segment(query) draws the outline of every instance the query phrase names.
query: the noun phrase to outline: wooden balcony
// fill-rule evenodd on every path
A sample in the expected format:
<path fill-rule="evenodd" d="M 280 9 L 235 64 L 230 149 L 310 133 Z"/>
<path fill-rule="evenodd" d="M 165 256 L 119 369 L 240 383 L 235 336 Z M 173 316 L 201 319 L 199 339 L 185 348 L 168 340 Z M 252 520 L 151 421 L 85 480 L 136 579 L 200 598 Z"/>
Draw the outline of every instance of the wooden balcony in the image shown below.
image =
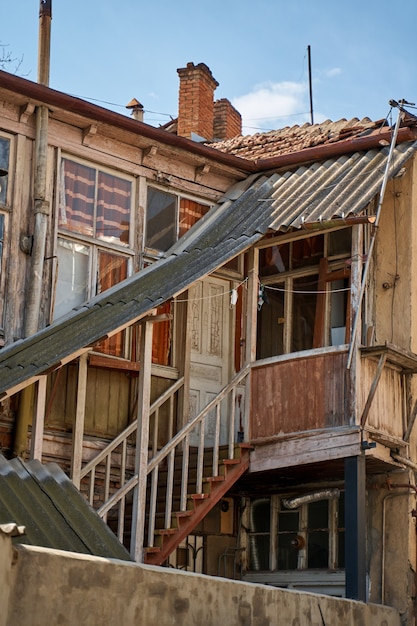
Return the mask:
<path fill-rule="evenodd" d="M 417 356 L 390 345 L 362 348 L 356 374 L 356 387 L 352 388 L 351 371 L 347 369 L 348 347 L 326 348 L 266 359 L 253 365 L 251 379 L 250 441 L 256 447 L 251 457 L 251 471 L 259 471 L 342 458 L 360 453 L 363 441 L 373 444 L 365 453 L 371 460 L 394 464 L 389 448 L 405 453 L 417 408 L 409 415 L 410 403 L 407 399 L 408 390 L 407 377 L 417 372 Z"/>
<path fill-rule="evenodd" d="M 349 373 L 346 368 L 348 350 L 344 349 L 325 349 L 303 352 L 258 362 L 252 369 L 251 398 L 251 439 L 255 441 L 288 434 L 314 430 L 332 428 L 350 425 L 349 396 Z"/>

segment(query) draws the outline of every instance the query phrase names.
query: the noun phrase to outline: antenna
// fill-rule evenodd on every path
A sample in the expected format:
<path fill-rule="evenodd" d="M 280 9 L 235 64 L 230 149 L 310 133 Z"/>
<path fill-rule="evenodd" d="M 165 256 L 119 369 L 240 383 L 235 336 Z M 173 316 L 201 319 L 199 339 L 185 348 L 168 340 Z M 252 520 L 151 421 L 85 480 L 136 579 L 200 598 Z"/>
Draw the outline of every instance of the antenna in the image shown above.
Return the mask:
<path fill-rule="evenodd" d="M 309 44 L 307 48 L 308 60 L 308 64 L 309 84 L 310 106 L 310 114 L 311 122 L 312 126 L 314 124 L 313 107 L 312 83 L 311 61 L 311 47 Z"/>

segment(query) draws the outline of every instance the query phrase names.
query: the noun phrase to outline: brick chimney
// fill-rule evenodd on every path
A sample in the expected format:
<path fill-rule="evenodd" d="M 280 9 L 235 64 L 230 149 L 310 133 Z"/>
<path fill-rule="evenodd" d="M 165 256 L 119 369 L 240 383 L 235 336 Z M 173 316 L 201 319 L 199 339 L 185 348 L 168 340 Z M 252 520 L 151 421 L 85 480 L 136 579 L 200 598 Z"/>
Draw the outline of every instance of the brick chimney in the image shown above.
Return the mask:
<path fill-rule="evenodd" d="M 241 115 L 235 108 L 227 98 L 218 99 L 214 104 L 214 116 L 213 139 L 216 140 L 225 140 L 230 139 L 242 134 L 242 120 Z"/>
<path fill-rule="evenodd" d="M 213 137 L 214 109 L 214 92 L 219 83 L 213 77 L 209 68 L 203 62 L 196 65 L 190 61 L 186 67 L 177 69 L 180 78 L 179 99 L 178 126 L 177 135 L 190 138 L 194 135 L 211 141 Z"/>

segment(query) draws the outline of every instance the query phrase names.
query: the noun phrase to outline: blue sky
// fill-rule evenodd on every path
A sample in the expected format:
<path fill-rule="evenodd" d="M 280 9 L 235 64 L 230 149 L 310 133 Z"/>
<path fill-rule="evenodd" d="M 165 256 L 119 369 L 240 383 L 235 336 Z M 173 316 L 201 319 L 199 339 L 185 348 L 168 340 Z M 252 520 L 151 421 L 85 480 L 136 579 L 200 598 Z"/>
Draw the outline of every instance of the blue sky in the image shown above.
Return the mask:
<path fill-rule="evenodd" d="M 347 2 L 331 0 L 213 0 L 205 3 L 189 0 L 147 2 L 98 0 L 52 0 L 51 87 L 127 115 L 126 104 L 135 96 L 145 107 L 145 122 L 157 126 L 178 115 L 178 70 L 190 61 L 208 65 L 219 84 L 214 98 L 229 98 L 242 114 L 246 134 L 310 121 L 309 104 L 307 47 L 311 46 L 314 116 L 316 122 L 366 116 L 374 120 L 387 117 L 390 99 L 402 99 L 417 103 L 417 1 L 405 0 L 398 4 L 382 0 L 351 0 Z M 17 0 L 3 9 L 0 25 L 0 42 L 13 57 L 24 58 L 18 70 L 10 63 L 7 70 L 36 81 L 39 16 L 39 0 Z"/>

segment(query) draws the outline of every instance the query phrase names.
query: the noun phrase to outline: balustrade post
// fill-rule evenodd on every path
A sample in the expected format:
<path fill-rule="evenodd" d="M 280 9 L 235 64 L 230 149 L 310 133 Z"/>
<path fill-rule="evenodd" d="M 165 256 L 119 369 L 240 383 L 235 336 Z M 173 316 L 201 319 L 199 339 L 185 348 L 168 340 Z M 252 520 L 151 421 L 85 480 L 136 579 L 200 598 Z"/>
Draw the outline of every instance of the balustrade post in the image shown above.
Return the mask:
<path fill-rule="evenodd" d="M 140 353 L 140 367 L 138 388 L 136 453 L 135 454 L 135 473 L 138 477 L 138 483 L 134 491 L 132 519 L 131 555 L 136 562 L 143 562 L 144 552 L 145 519 L 147 472 L 148 458 L 150 403 L 153 323 L 149 318 L 142 325 Z"/>
<path fill-rule="evenodd" d="M 31 449 L 30 458 L 42 461 L 42 452 L 44 428 L 44 424 L 46 400 L 46 390 L 47 376 L 43 376 L 38 380 L 37 387 L 37 396 L 34 422 L 32 427 L 31 440 Z"/>
<path fill-rule="evenodd" d="M 71 479 L 76 488 L 80 490 L 83 446 L 83 440 L 85 416 L 85 409 L 87 389 L 87 372 L 88 368 L 87 364 L 88 356 L 87 352 L 79 356 L 77 396 L 76 413 L 72 436 Z"/>
<path fill-rule="evenodd" d="M 248 280 L 246 310 L 246 339 L 245 364 L 252 364 L 256 359 L 257 323 L 257 314 L 259 283 L 259 250 L 253 247 L 248 254 Z M 250 438 L 250 396 L 251 378 L 250 374 L 246 377 L 245 390 L 244 430 L 244 438 L 247 442 Z"/>

